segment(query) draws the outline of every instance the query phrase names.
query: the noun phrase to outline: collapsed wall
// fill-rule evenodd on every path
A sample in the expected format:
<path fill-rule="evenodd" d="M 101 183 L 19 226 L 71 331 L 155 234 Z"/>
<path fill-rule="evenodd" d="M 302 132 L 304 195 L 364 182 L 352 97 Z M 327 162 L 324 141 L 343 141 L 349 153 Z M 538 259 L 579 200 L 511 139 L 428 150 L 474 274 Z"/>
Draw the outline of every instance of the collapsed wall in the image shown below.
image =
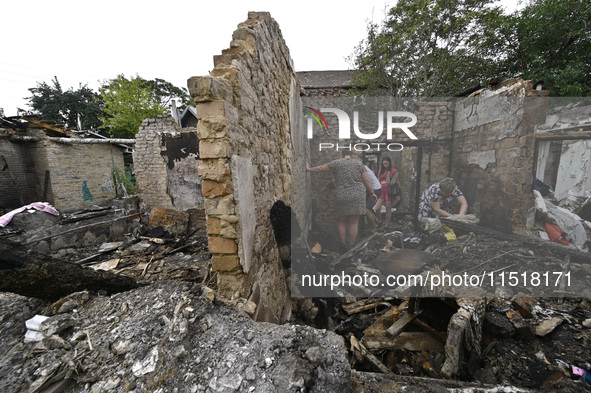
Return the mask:
<path fill-rule="evenodd" d="M 136 138 L 136 143 L 133 155 L 138 192 L 141 196 L 142 209 L 149 210 L 153 207 L 176 210 L 182 212 L 192 209 L 204 209 L 204 200 L 201 194 L 201 180 L 195 169 L 199 162 L 199 141 L 196 128 L 180 128 L 175 120 L 170 116 L 164 115 L 143 121 Z"/>
<path fill-rule="evenodd" d="M 483 226 L 510 233 L 524 229 L 526 213 L 534 201 L 531 192 L 534 179 L 534 158 L 536 149 L 535 128 L 546 121 L 547 99 L 548 92 L 533 90 L 531 82 L 512 79 L 490 89 L 484 89 L 466 98 L 417 100 L 409 110 L 416 116 L 417 122 L 411 129 L 418 140 L 406 140 L 398 134 L 391 140 L 386 139 L 385 133 L 369 142 L 382 144 L 381 150 L 364 148 L 368 141 L 356 137 L 339 142 L 343 145 L 351 144 L 359 146 L 358 154 L 376 174 L 382 158 L 389 157 L 400 174 L 399 180 L 403 195 L 397 211 L 416 214 L 421 195 L 429 186 L 445 177 L 453 177 L 469 203 L 469 213 L 475 213 L 480 219 Z M 336 215 L 332 197 L 333 177 L 330 173 L 315 175 L 312 180 L 312 189 L 315 202 L 314 222 L 325 231 L 333 232 Z M 342 108 L 351 116 L 353 108 L 361 107 L 367 97 L 349 95 L 342 90 L 322 91 L 309 89 L 302 98 L 305 105 L 316 108 Z M 337 118 L 331 112 L 323 112 L 329 128 L 325 133 L 316 132 L 314 139 L 319 142 L 336 142 Z M 311 149 L 312 165 L 320 165 L 340 157 L 340 151 L 332 150 L 320 152 L 316 143 Z M 359 121 L 366 133 L 376 130 L 375 114 L 378 109 L 376 104 L 369 117 Z M 400 142 L 405 148 L 392 152 L 383 148 L 388 142 Z M 395 101 L 390 110 L 396 110 Z"/>
<path fill-rule="evenodd" d="M 230 47 L 214 58 L 215 66 L 210 76 L 194 77 L 188 80 L 189 90 L 197 105 L 201 163 L 198 171 L 202 179 L 202 192 L 205 199 L 209 249 L 212 255 L 212 268 L 217 274 L 218 292 L 227 297 L 246 297 L 258 304 L 254 319 L 278 322 L 285 320 L 289 312 L 289 294 L 270 220 L 269 213 L 274 202 L 281 200 L 290 206 L 293 180 L 305 176 L 305 155 L 306 147 L 301 130 L 301 107 L 298 84 L 288 49 L 282 37 L 278 24 L 266 13 L 249 12 L 247 21 L 240 24 L 234 33 Z M 305 217 L 306 204 L 302 202 L 299 206 L 293 206 L 300 217 Z"/>
<path fill-rule="evenodd" d="M 470 206 L 470 210 L 480 217 L 482 225 L 507 233 L 519 232 L 525 225 L 527 212 L 533 205 L 532 187 L 534 179 L 534 157 L 535 147 L 534 130 L 536 125 L 545 123 L 546 117 L 548 91 L 537 91 L 532 89 L 531 81 L 515 80 L 506 80 L 502 85 L 490 90 L 484 90 L 480 94 L 458 101 L 455 109 L 454 128 L 454 146 L 452 164 L 452 175 L 461 186 Z"/>

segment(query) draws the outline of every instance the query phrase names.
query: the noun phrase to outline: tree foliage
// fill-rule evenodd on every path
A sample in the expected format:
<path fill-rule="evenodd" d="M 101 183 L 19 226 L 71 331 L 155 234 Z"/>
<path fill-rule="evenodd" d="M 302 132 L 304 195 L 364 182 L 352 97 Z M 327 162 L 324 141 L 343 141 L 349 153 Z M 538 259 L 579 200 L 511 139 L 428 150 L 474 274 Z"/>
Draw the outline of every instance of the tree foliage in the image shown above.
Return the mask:
<path fill-rule="evenodd" d="M 102 118 L 103 127 L 111 137 L 133 138 L 138 131 L 141 124 L 144 119 L 168 113 L 170 102 L 174 100 L 181 100 L 181 106 L 189 104 L 189 96 L 186 90 L 181 89 L 162 79 L 146 80 L 138 76 L 128 79 L 122 74 L 116 78 L 105 82 L 100 89 L 101 99 L 104 104 L 103 110 L 104 114 Z"/>
<path fill-rule="evenodd" d="M 166 107 L 170 106 L 173 100 L 177 101 L 177 107 L 182 110 L 191 104 L 191 99 L 186 89 L 177 87 L 170 83 L 162 79 L 157 78 L 153 80 L 144 80 L 145 86 L 152 90 L 153 97 Z"/>
<path fill-rule="evenodd" d="M 36 87 L 29 89 L 31 95 L 28 99 L 29 105 L 32 109 L 27 111 L 19 109 L 20 113 L 60 124 L 67 128 L 77 128 L 79 119 L 83 130 L 95 129 L 114 137 L 133 138 L 139 127 L 144 119 L 168 112 L 172 100 L 176 100 L 180 109 L 184 109 L 191 102 L 187 89 L 179 88 L 162 79 L 146 80 L 138 76 L 128 79 L 120 74 L 117 78 L 105 81 L 97 93 L 82 83 L 77 90 L 71 88 L 64 92 L 57 77 L 52 78 L 52 83 L 38 82 Z"/>
<path fill-rule="evenodd" d="M 356 84 L 370 92 L 388 93 L 400 96 L 450 96 L 478 83 L 485 84 L 491 78 L 522 77 L 526 79 L 542 80 L 552 95 L 570 96 L 586 96 L 590 94 L 591 48 L 591 3 L 587 0 L 532 0 L 523 8 L 506 16 L 495 4 L 498 0 L 400 0 L 390 10 L 382 25 L 369 24 L 367 37 L 356 49 L 351 59 L 353 67 L 359 71 L 355 79 Z"/>
<path fill-rule="evenodd" d="M 32 96 L 28 98 L 29 104 L 32 110 L 25 112 L 26 115 L 38 117 L 43 120 L 52 121 L 59 124 L 64 124 L 64 128 L 77 128 L 79 120 L 82 129 L 95 129 L 99 127 L 101 123 L 100 117 L 102 113 L 101 106 L 96 93 L 86 85 L 80 84 L 77 90 L 71 88 L 64 92 L 56 76 L 54 78 L 51 85 L 45 82 L 37 83 L 37 86 L 29 89 Z"/>
<path fill-rule="evenodd" d="M 356 48 L 353 60 L 354 66 L 360 71 L 356 83 L 372 90 L 402 96 L 426 96 L 449 95 L 460 90 L 465 86 L 476 83 L 486 74 L 495 55 L 493 48 L 497 38 L 494 27 L 500 25 L 502 12 L 500 8 L 492 6 L 493 0 L 400 0 L 389 12 L 383 25 L 372 24 L 368 25 L 368 38 Z"/>
<path fill-rule="evenodd" d="M 111 137 L 124 138 L 133 138 L 137 132 L 143 120 L 149 118 L 166 113 L 167 109 L 160 101 L 155 98 L 153 90 L 147 87 L 144 80 L 138 76 L 128 79 L 122 74 L 116 78 L 105 83 L 100 89 L 101 98 L 104 104 L 103 110 L 104 116 L 102 117 L 103 127 Z"/>
<path fill-rule="evenodd" d="M 501 30 L 507 42 L 507 60 L 500 66 L 507 74 L 522 75 L 527 79 L 544 81 L 544 85 L 549 88 L 553 96 L 589 96 L 591 92 L 591 3 L 587 0 L 537 0 L 521 10 L 508 17 L 505 27 Z"/>

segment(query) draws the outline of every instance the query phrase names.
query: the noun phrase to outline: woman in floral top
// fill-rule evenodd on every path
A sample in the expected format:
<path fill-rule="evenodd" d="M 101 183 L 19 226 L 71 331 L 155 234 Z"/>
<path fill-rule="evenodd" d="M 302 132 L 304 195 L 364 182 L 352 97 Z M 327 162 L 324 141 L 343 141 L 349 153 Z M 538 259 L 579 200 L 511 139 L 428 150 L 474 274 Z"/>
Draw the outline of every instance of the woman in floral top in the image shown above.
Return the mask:
<path fill-rule="evenodd" d="M 455 181 L 451 178 L 444 178 L 438 183 L 431 185 L 422 195 L 419 207 L 418 219 L 420 220 L 422 217 L 435 218 L 452 216 L 453 212 L 451 204 L 454 199 L 460 204 L 460 215 L 466 214 L 468 207 L 467 202 L 463 194 L 456 185 Z"/>
<path fill-rule="evenodd" d="M 334 200 L 338 215 L 338 223 L 337 227 L 339 236 L 341 241 L 350 245 L 354 245 L 358 234 L 358 228 L 360 217 L 365 214 L 365 200 L 366 196 L 365 189 L 369 192 L 373 201 L 378 200 L 374 192 L 369 177 L 365 168 L 361 161 L 353 158 L 351 152 L 343 151 L 342 158 L 317 167 L 311 167 L 307 166 L 307 170 L 311 172 L 332 172 L 335 177 L 336 189 L 335 188 Z"/>

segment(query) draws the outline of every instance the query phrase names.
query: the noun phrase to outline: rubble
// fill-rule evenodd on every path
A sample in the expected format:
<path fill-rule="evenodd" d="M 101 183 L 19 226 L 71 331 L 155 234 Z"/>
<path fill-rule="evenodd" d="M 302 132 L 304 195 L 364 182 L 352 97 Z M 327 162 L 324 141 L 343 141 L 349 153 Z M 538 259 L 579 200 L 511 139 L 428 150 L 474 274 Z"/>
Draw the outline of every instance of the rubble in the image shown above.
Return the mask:
<path fill-rule="evenodd" d="M 70 392 L 110 391 L 161 392 L 183 391 L 202 392 L 243 392 L 350 391 L 350 371 L 342 338 L 333 333 L 302 326 L 255 323 L 247 315 L 228 305 L 204 298 L 200 285 L 177 281 L 161 281 L 156 284 L 108 297 L 91 295 L 83 307 L 65 314 L 53 315 L 42 323 L 45 338 L 38 344 L 23 342 L 25 322 L 33 314 L 51 314 L 51 304 L 38 304 L 27 312 L 22 312 L 22 307 L 30 307 L 29 298 L 2 293 L 2 312 L 0 346 L 4 349 L 0 364 L 0 392 L 16 391 L 42 392 L 57 386 L 67 385 Z"/>
<path fill-rule="evenodd" d="M 582 325 L 589 313 L 588 299 L 589 289 L 584 284 L 591 276 L 588 263 L 589 257 L 578 252 L 568 251 L 566 259 L 569 267 L 581 280 L 579 286 L 566 296 L 540 297 L 528 286 L 498 287 L 494 292 L 471 297 L 445 297 L 445 292 L 423 292 L 417 299 L 410 293 L 393 297 L 371 297 L 372 287 L 358 293 L 348 293 L 349 288 L 334 288 L 341 297 L 337 303 L 315 301 L 307 320 L 311 324 L 317 323 L 320 315 L 332 314 L 325 326 L 334 326 L 334 330 L 348 339 L 354 371 L 353 378 L 362 387 L 360 391 L 384 392 L 409 386 L 416 392 L 422 378 L 463 381 L 452 387 L 458 391 L 473 389 L 468 381 L 476 382 L 485 391 L 514 391 L 543 388 L 555 391 L 587 391 L 581 382 L 560 366 L 560 361 L 574 364 L 578 358 L 589 359 L 585 345 L 590 344 L 591 336 Z M 319 266 L 328 265 L 331 269 L 342 268 L 349 273 L 371 272 L 375 274 L 437 271 L 438 266 L 460 272 L 483 268 L 493 271 L 502 271 L 507 268 L 520 273 L 541 266 L 565 266 L 563 249 L 530 238 L 508 235 L 486 230 L 466 233 L 474 227 L 469 221 L 454 223 L 456 240 L 450 241 L 438 230 L 411 234 L 400 219 L 404 242 L 393 248 L 400 236 L 397 231 L 363 237 L 354 248 L 344 252 L 327 240 L 314 239 L 312 243 L 321 251 L 313 254 Z M 368 372 L 380 372 L 378 379 L 396 381 L 383 384 L 389 388 L 376 388 L 381 384 L 373 380 L 371 390 L 364 382 Z M 425 391 L 443 391 L 450 386 L 433 381 Z M 415 378 L 409 385 L 401 384 L 402 375 Z M 397 262 L 396 254 L 405 256 Z"/>
<path fill-rule="evenodd" d="M 410 391 L 470 391 L 475 388 L 493 391 L 526 391 L 541 388 L 562 391 L 586 391 L 582 381 L 564 370 L 588 358 L 591 330 L 587 328 L 591 307 L 588 300 L 567 295 L 560 298 L 532 296 L 526 287 L 514 292 L 505 290 L 494 297 L 460 298 L 434 292 L 431 297 L 387 296 L 372 297 L 370 290 L 355 294 L 340 290 L 337 298 L 306 298 L 294 300 L 292 319 L 285 326 L 251 322 L 257 306 L 252 300 L 237 297 L 228 301 L 216 295 L 203 222 L 198 222 L 187 235 L 172 235 L 162 228 L 142 228 L 119 242 L 109 241 L 78 249 L 58 250 L 54 253 L 93 268 L 142 281 L 143 287 L 108 296 L 102 291 L 77 291 L 51 303 L 3 293 L 0 346 L 7 355 L 1 358 L 0 372 L 3 377 L 0 391 L 95 391 L 238 391 L 341 391 L 385 392 L 395 388 Z M 467 233 L 456 227 L 453 242 L 437 231 L 427 234 L 410 231 L 401 219 L 397 231 L 364 237 L 356 248 L 342 251 L 337 244 L 319 240 L 313 258 L 330 269 L 339 268 L 384 274 L 400 271 L 434 270 L 452 264 L 459 272 L 484 266 L 495 271 L 507 266 L 529 269 L 534 262 L 564 264 L 563 255 L 555 254 L 554 248 L 535 247 L 523 239 L 501 240 L 483 233 Z M 38 342 L 27 341 L 25 321 L 37 315 L 49 317 L 39 327 Z M 568 268 L 583 279 L 591 274 L 585 262 L 574 257 Z M 577 295 L 587 296 L 584 288 Z"/>

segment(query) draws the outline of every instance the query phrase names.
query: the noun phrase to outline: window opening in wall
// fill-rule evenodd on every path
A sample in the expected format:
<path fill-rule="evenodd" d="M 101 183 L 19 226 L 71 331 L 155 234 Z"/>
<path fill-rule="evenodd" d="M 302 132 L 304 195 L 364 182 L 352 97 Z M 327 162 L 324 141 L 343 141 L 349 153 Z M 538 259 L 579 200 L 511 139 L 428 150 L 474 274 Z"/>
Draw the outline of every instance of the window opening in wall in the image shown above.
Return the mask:
<path fill-rule="evenodd" d="M 380 158 L 381 154 L 379 153 L 364 153 L 363 156 L 363 164 L 367 166 L 371 170 L 375 173 L 377 173 L 379 166 Z"/>
<path fill-rule="evenodd" d="M 536 183 L 535 188 L 545 193 L 547 189 L 554 193 L 554 196 L 558 201 L 570 195 L 579 196 L 586 196 L 587 191 L 591 191 L 591 140 L 583 139 L 565 139 L 563 140 L 538 140 L 537 145 L 536 178 Z"/>

